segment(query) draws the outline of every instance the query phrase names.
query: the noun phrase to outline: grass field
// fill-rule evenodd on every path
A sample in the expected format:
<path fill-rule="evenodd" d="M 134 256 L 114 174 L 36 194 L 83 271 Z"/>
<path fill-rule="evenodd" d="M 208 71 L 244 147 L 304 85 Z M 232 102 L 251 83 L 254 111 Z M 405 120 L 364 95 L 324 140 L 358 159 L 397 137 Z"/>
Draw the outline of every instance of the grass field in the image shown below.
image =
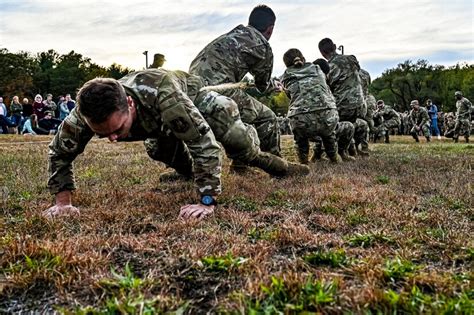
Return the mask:
<path fill-rule="evenodd" d="M 312 165 L 310 177 L 278 180 L 256 170 L 247 176 L 229 174 L 227 159 L 223 174 L 224 191 L 219 199 L 220 205 L 215 215 L 203 222 L 187 223 L 176 219 L 180 206 L 197 200 L 191 183 L 160 183 L 157 176 L 165 167 L 149 159 L 141 143 L 112 144 L 104 140 L 94 140 L 74 164 L 78 187 L 73 201 L 81 210 L 81 217 L 60 219 L 50 222 L 40 216 L 41 211 L 49 207 L 53 200 L 46 189 L 47 171 L 47 137 L 30 138 L 4 135 L 0 139 L 0 314 L 27 311 L 48 312 L 57 311 L 70 314 L 123 313 L 149 314 L 156 313 L 199 314 L 205 313 L 292 314 L 303 310 L 334 314 L 361 313 L 417 313 L 472 314 L 474 310 L 474 227 L 474 145 L 444 141 L 417 144 L 409 137 L 392 137 L 392 144 L 371 144 L 372 156 L 338 166 L 323 162 Z M 284 157 L 296 161 L 291 137 L 284 137 L 282 144 Z"/>

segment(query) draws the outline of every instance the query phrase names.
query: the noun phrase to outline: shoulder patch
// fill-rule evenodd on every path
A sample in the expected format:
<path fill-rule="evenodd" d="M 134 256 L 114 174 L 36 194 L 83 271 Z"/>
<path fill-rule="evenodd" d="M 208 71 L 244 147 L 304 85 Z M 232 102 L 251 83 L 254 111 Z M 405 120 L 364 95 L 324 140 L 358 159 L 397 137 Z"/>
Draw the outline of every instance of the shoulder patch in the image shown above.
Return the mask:
<path fill-rule="evenodd" d="M 72 152 L 76 150 L 78 146 L 78 142 L 70 138 L 65 138 L 60 140 L 61 143 L 60 144 L 61 149 L 62 149 L 67 152 Z"/>

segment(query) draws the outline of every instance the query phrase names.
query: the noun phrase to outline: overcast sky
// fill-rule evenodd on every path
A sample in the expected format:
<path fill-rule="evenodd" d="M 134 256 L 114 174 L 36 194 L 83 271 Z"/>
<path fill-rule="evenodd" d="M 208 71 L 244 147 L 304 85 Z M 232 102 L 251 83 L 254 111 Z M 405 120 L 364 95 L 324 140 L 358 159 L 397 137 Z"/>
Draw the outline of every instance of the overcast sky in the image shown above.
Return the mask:
<path fill-rule="evenodd" d="M 453 65 L 459 62 L 474 63 L 473 0 L 407 0 L 393 1 L 371 0 L 334 0 L 330 1 L 306 0 L 267 1 L 155 0 L 120 1 L 70 0 L 0 0 L 0 48 L 7 48 L 10 52 L 27 51 L 35 53 L 54 49 L 62 55 L 74 50 L 102 66 L 109 66 L 114 62 L 137 70 L 145 67 L 145 57 L 141 52 L 148 50 L 150 64 L 154 53 L 160 52 L 166 55 L 165 68 L 187 70 L 191 61 L 208 42 L 239 24 L 247 24 L 249 13 L 255 5 L 262 3 L 269 5 L 276 12 L 277 19 L 273 35 L 270 41 L 275 56 L 274 75 L 280 75 L 284 70 L 282 55 L 288 48 L 299 48 L 309 61 L 321 57 L 317 45 L 320 39 L 330 36 L 337 45 L 344 45 L 344 53 L 356 55 L 362 67 L 369 71 L 374 79 L 386 69 L 406 60 L 426 59 L 432 64 Z"/>

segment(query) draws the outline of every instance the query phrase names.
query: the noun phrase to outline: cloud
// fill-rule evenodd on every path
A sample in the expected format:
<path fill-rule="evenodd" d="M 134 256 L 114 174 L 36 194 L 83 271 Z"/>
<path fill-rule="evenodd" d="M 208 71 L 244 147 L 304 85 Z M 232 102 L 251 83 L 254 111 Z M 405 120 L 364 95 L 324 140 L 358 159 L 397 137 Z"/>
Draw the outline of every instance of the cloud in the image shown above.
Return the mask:
<path fill-rule="evenodd" d="M 151 54 L 159 52 L 166 54 L 168 68 L 186 70 L 194 57 L 207 43 L 241 23 L 246 24 L 249 12 L 261 1 L 217 1 L 205 0 L 198 2 L 189 0 L 159 1 L 140 0 L 132 2 L 83 0 L 79 1 L 40 0 L 22 1 L 0 0 L 2 15 L 0 22 L 0 46 L 13 51 L 26 50 L 34 53 L 54 49 L 60 53 L 66 53 L 73 49 L 99 64 L 107 66 L 114 62 L 137 69 L 142 68 L 145 62 L 142 52 L 147 49 Z M 474 62 L 473 5 L 471 1 L 450 1 L 406 0 L 387 2 L 372 0 L 345 1 L 341 0 L 327 1 L 297 0 L 289 1 L 265 1 L 275 11 L 277 18 L 274 33 L 270 41 L 275 55 L 274 75 L 281 74 L 284 70 L 282 55 L 288 49 L 294 47 L 301 49 L 309 61 L 321 57 L 316 45 L 321 38 L 330 37 L 339 45 L 344 45 L 345 53 L 356 55 L 361 63 L 374 68 L 373 76 L 379 75 L 384 68 L 393 66 L 407 59 L 415 60 L 423 58 L 433 63 L 454 64 L 461 61 Z M 15 24 L 9 21 L 22 21 Z"/>

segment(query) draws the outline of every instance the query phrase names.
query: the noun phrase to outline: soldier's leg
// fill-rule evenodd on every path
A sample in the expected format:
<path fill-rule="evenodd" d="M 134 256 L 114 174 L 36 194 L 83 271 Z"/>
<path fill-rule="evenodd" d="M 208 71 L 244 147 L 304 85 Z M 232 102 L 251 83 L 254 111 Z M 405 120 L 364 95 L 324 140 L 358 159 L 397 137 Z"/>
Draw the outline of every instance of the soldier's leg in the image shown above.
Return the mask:
<path fill-rule="evenodd" d="M 324 152 L 323 143 L 323 141 L 321 137 L 316 137 L 315 141 L 314 142 L 313 155 L 311 159 L 312 164 L 318 160 L 320 160 L 323 158 L 322 156 Z"/>
<path fill-rule="evenodd" d="M 216 138 L 224 147 L 227 154 L 230 158 L 238 160 L 247 165 L 259 167 L 268 173 L 275 176 L 281 176 L 301 174 L 310 172 L 308 168 L 301 165 L 296 166 L 275 155 L 263 152 L 259 149 L 259 139 L 256 131 L 253 126 L 243 123 L 240 118 L 239 111 L 235 102 L 231 99 L 214 92 L 209 92 L 196 100 L 196 104 L 213 131 Z"/>
<path fill-rule="evenodd" d="M 260 142 L 260 147 L 262 151 L 269 152 L 280 156 L 280 131 L 276 116 L 274 112 L 263 104 L 243 91 L 241 90 L 230 90 L 223 92 L 223 94 L 233 99 L 237 103 L 240 114 L 241 120 L 245 123 L 253 125 L 257 131 Z"/>
<path fill-rule="evenodd" d="M 302 164 L 308 164 L 309 156 L 309 148 L 310 150 L 309 138 L 307 134 L 308 129 L 311 128 L 309 119 L 307 115 L 297 115 L 290 118 L 290 125 L 293 132 L 295 144 L 295 149 L 296 149 L 299 161 Z"/>
<path fill-rule="evenodd" d="M 193 179 L 193 160 L 189 151 L 184 142 L 171 135 L 160 134 L 155 138 L 149 138 L 144 141 L 144 145 L 148 154 L 153 160 L 160 161 L 164 163 L 175 170 L 177 174 L 181 175 L 183 179 Z M 163 180 L 170 179 L 179 179 L 174 175 L 170 174 L 162 177 Z"/>
<path fill-rule="evenodd" d="M 336 134 L 338 146 L 338 152 L 342 159 L 347 161 L 356 160 L 348 154 L 348 149 L 353 138 L 354 134 L 354 128 L 353 124 L 347 121 L 339 121 L 336 131 Z"/>
<path fill-rule="evenodd" d="M 422 127 L 422 129 L 423 133 L 428 143 L 429 142 L 431 141 L 431 136 L 430 125 L 426 124 Z"/>
<path fill-rule="evenodd" d="M 314 113 L 316 124 L 316 132 L 320 137 L 324 145 L 324 149 L 329 159 L 333 162 L 339 162 L 337 151 L 337 140 L 336 131 L 339 121 L 339 117 L 336 109 L 333 109 Z"/>
<path fill-rule="evenodd" d="M 369 128 L 367 123 L 365 120 L 358 118 L 354 126 L 355 128 L 354 136 L 355 144 L 357 150 L 359 154 L 364 155 L 369 155 L 368 144 L 368 134 Z M 361 149 L 359 149 L 359 143 L 361 147 Z"/>
<path fill-rule="evenodd" d="M 410 133 L 417 143 L 418 141 L 419 143 L 418 132 L 415 127 L 416 126 L 413 126 L 410 131 Z"/>

